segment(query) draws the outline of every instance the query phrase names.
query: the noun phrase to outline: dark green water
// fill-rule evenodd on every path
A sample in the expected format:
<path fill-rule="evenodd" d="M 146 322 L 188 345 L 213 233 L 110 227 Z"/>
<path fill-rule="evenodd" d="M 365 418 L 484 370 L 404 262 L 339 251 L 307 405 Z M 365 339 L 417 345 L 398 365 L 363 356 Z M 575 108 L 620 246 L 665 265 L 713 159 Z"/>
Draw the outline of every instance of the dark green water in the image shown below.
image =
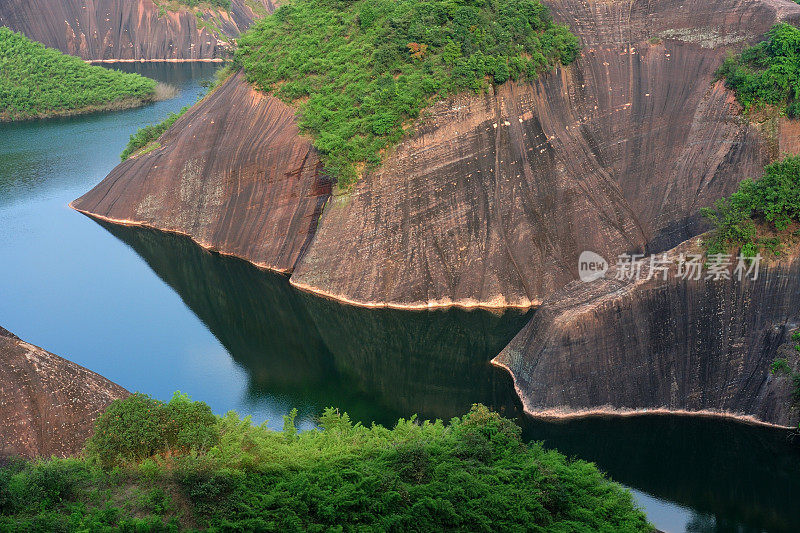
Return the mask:
<path fill-rule="evenodd" d="M 306 429 L 322 408 L 334 404 L 361 421 L 389 424 L 400 416 L 449 417 L 465 412 L 473 402 L 483 402 L 514 418 L 520 415 L 509 377 L 486 363 L 522 326 L 527 315 L 461 311 L 411 312 L 359 309 L 316 298 L 291 289 L 284 277 L 259 271 L 245 262 L 208 253 L 182 237 L 146 230 L 100 225 L 69 209 L 66 204 L 99 182 L 118 161 L 118 156 L 133 130 L 197 99 L 200 80 L 212 77 L 212 65 L 133 65 L 126 67 L 177 85 L 183 90 L 178 98 L 138 110 L 0 127 L 0 324 L 23 338 L 100 373 L 126 387 L 167 400 L 177 388 L 209 403 L 218 414 L 233 409 L 279 427 L 282 415 L 297 406 Z M 800 453 L 786 442 L 786 433 L 717 420 L 670 417 L 583 420 L 557 424 L 520 418 L 528 438 L 541 440 L 565 453 L 596 462 L 615 479 L 631 487 L 655 524 L 666 531 L 800 531 Z"/>

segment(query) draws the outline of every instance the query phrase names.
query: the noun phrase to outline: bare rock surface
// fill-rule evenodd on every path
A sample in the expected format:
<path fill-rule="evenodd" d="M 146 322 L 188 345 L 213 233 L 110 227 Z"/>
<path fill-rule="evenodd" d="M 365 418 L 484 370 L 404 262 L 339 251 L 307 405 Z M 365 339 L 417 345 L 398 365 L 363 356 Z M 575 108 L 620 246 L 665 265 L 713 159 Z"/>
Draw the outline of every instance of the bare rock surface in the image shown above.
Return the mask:
<path fill-rule="evenodd" d="M 110 222 L 147 226 L 187 235 L 204 247 L 247 259 L 259 266 L 277 271 L 291 270 L 312 235 L 331 188 L 330 181 L 324 176 L 318 155 L 308 139 L 299 137 L 293 110 L 278 100 L 252 89 L 239 74 L 233 76 L 198 105 L 185 113 L 160 140 L 161 148 L 125 161 L 94 189 L 71 204 L 74 208 Z"/>
<path fill-rule="evenodd" d="M 15 455 L 29 457 L 54 455 L 62 457 L 74 454 L 81 450 L 85 440 L 92 432 L 95 418 L 115 399 L 126 397 L 129 393 L 123 388 L 95 373 L 20 339 L 4 329 L 0 328 L 0 424 L 0 456 Z"/>
<path fill-rule="evenodd" d="M 723 415 L 786 426 L 797 425 L 799 415 L 792 407 L 790 379 L 769 372 L 773 360 L 785 357 L 795 370 L 800 366 L 800 356 L 790 335 L 800 329 L 800 245 L 784 256 L 761 263 L 757 278 L 707 279 L 681 279 L 676 276 L 680 253 L 700 252 L 694 239 L 668 252 L 668 259 L 674 263 L 666 281 L 660 272 L 648 281 L 649 257 L 640 261 L 643 275 L 639 281 L 616 280 L 618 270 L 613 266 L 604 279 L 586 283 L 576 281 L 551 296 L 536 312 L 531 320 L 492 362 L 508 369 L 514 377 L 517 391 L 527 412 L 543 417 L 567 417 L 590 414 L 624 414 L 659 411 Z"/>
<path fill-rule="evenodd" d="M 193 11 L 183 8 L 177 11 L 162 10 L 151 0 L 3 0 L 0 4 L 0 25 L 6 26 L 48 46 L 88 60 L 190 60 L 224 58 L 229 57 L 232 47 L 229 41 L 249 27 L 258 14 L 243 0 L 233 0 L 230 11 L 219 9 L 203 9 L 202 22 Z M 252 0 L 269 12 L 275 8 L 271 0 Z M 208 26 L 219 28 L 221 40 Z"/>

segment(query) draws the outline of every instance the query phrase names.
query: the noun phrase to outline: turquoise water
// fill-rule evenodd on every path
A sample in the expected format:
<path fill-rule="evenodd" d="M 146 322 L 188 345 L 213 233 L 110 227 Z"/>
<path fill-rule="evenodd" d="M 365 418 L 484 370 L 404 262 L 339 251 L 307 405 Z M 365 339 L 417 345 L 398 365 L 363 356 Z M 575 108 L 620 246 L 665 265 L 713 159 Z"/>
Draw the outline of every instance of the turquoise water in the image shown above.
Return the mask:
<path fill-rule="evenodd" d="M 124 67 L 179 86 L 179 97 L 136 110 L 0 127 L 0 324 L 24 339 L 85 366 L 128 388 L 167 400 L 176 389 L 209 403 L 217 414 L 233 409 L 280 428 L 282 415 L 297 406 L 303 427 L 309 428 L 322 408 L 335 404 L 358 420 L 389 423 L 401 416 L 450 417 L 465 412 L 473 402 L 483 402 L 514 418 L 521 415 L 508 375 L 487 364 L 528 318 L 520 313 L 497 315 L 481 311 L 400 312 L 346 307 L 290 289 L 285 277 L 260 271 L 245 262 L 208 253 L 181 237 L 148 230 L 101 225 L 67 208 L 68 203 L 94 186 L 113 168 L 131 132 L 195 101 L 202 92 L 199 81 L 212 78 L 215 66 L 206 64 L 133 64 Z M 581 420 L 558 424 L 520 418 L 528 438 L 541 440 L 569 455 L 592 460 L 619 482 L 631 487 L 655 524 L 664 531 L 800 531 L 796 502 L 800 499 L 800 455 L 786 440 L 786 433 L 717 420 L 668 417 Z"/>

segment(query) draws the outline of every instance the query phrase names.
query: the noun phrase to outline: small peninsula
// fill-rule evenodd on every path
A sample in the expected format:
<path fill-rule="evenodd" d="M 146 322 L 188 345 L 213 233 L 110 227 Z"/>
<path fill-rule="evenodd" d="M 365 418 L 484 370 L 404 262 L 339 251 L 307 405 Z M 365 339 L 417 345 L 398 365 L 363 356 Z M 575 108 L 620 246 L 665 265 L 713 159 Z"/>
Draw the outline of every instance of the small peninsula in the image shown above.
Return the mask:
<path fill-rule="evenodd" d="M 0 122 L 74 115 L 97 111 L 132 108 L 157 100 L 171 89 L 141 75 L 121 72 L 87 64 L 79 58 L 63 54 L 57 50 L 49 48 L 3 26 L 0 30 Z"/>

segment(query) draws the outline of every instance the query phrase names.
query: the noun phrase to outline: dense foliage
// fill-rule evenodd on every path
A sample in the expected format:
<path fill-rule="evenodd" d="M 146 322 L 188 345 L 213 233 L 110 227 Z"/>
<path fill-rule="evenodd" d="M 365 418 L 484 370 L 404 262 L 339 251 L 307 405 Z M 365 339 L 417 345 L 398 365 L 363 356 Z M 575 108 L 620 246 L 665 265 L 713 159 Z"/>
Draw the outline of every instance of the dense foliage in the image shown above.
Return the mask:
<path fill-rule="evenodd" d="M 146 100 L 154 97 L 157 82 L 136 74 L 125 73 L 96 66 L 90 66 L 80 59 L 46 47 L 4 27 L 0 27 L 0 118 L 12 120 L 67 113 L 87 109 L 107 107 L 116 102 L 133 99 Z"/>
<path fill-rule="evenodd" d="M 402 137 L 405 125 L 438 97 L 467 90 L 480 91 L 510 79 L 533 78 L 559 63 L 568 64 L 575 59 L 579 43 L 566 27 L 554 24 L 546 8 L 537 0 L 293 0 L 259 23 L 239 39 L 237 60 L 244 68 L 249 81 L 299 108 L 301 128 L 312 135 L 329 171 L 338 177 L 340 185 L 352 184 L 363 167 L 378 165 L 383 151 Z"/>
<path fill-rule="evenodd" d="M 776 236 L 761 240 L 757 234 L 755 221 L 761 221 L 777 232 L 784 232 L 791 224 L 800 222 L 800 156 L 790 156 L 766 166 L 764 175 L 758 180 L 745 180 L 740 183 L 738 190 L 729 197 L 718 200 L 712 208 L 705 208 L 700 212 L 714 225 L 706 244 L 710 254 L 723 253 L 733 247 L 741 248 L 744 255 L 753 256 L 765 247 L 778 251 L 780 242 L 775 242 Z"/>
<path fill-rule="evenodd" d="M 97 432 L 87 446 L 85 458 L 10 464 L 0 469 L 0 531 L 91 531 L 112 527 L 128 531 L 174 531 L 190 528 L 208 528 L 220 531 L 405 531 L 652 531 L 651 527 L 623 488 L 606 480 L 591 463 L 570 460 L 537 444 L 526 445 L 520 440 L 520 427 L 479 405 L 462 418 L 455 418 L 448 424 L 401 419 L 393 429 L 351 423 L 347 415 L 328 408 L 320 418 L 320 430 L 296 433 L 293 415 L 285 418 L 282 433 L 255 426 L 231 413 L 222 418 L 210 417 L 206 405 L 193 403 L 180 395 L 165 405 L 140 394 L 115 403 L 97 422 Z"/>
<path fill-rule="evenodd" d="M 789 24 L 782 23 L 773 27 L 767 34 L 767 40 L 746 49 L 740 55 L 728 57 L 717 73 L 718 77 L 725 78 L 727 86 L 735 91 L 738 99 L 747 111 L 754 106 L 773 105 L 784 109 L 788 116 L 793 118 L 800 117 L 800 29 Z"/>

